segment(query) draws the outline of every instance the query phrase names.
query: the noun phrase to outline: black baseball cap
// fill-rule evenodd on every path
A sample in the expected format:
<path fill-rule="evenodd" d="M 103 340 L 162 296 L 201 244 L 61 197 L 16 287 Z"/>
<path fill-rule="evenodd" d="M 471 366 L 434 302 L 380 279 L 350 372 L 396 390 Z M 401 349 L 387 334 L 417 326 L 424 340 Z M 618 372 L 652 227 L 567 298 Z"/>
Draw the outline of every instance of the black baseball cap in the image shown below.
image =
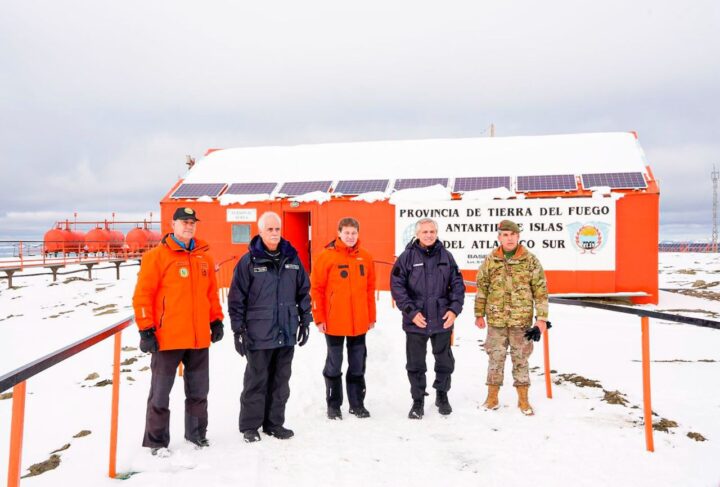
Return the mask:
<path fill-rule="evenodd" d="M 186 207 L 181 207 L 176 209 L 173 216 L 173 220 L 188 220 L 193 219 L 191 220 L 199 221 L 195 212 L 192 208 Z"/>

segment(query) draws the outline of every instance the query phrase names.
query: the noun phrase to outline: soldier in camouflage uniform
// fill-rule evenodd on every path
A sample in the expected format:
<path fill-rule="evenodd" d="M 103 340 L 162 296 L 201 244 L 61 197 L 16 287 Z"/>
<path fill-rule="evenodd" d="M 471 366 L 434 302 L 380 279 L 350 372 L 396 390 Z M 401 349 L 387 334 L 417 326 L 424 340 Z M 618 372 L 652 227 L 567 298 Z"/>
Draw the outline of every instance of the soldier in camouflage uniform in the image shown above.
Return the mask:
<path fill-rule="evenodd" d="M 512 373 L 519 400 L 517 405 L 525 415 L 535 414 L 528 400 L 529 375 L 528 359 L 533 349 L 533 343 L 525 334 L 532 326 L 538 327 L 540 333 L 546 332 L 548 312 L 548 296 L 544 271 L 538 259 L 523 246 L 518 244 L 520 230 L 518 224 L 504 219 L 499 225 L 498 239 L 500 246 L 486 257 L 477 274 L 477 293 L 475 301 L 476 326 L 481 329 L 486 327 L 485 315 L 489 325 L 485 346 L 489 359 L 487 380 L 488 396 L 483 407 L 494 410 L 499 408 L 498 392 L 503 383 L 504 369 L 508 346 L 513 366 Z M 533 307 L 537 321 L 533 324 Z"/>

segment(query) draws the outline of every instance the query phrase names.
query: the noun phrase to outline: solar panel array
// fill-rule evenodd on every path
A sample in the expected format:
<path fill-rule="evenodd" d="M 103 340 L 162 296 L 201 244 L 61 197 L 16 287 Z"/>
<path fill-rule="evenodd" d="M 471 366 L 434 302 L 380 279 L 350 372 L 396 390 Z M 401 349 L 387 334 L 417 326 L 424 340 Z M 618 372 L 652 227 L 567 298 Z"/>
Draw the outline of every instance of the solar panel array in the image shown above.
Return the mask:
<path fill-rule="evenodd" d="M 233 183 L 228 189 L 225 194 L 231 194 L 242 195 L 249 194 L 271 194 L 277 185 L 276 181 L 270 183 Z"/>
<path fill-rule="evenodd" d="M 318 181 L 296 182 L 288 182 L 284 183 L 279 192 L 291 196 L 296 196 L 317 191 L 325 192 L 329 191 L 332 181 L 328 180 L 329 181 Z"/>
<path fill-rule="evenodd" d="M 509 176 L 504 176 L 502 177 L 470 177 L 456 178 L 454 183 L 453 192 L 461 192 L 504 187 L 508 189 L 511 188 Z"/>
<path fill-rule="evenodd" d="M 226 185 L 223 183 L 214 183 L 210 184 L 204 183 L 186 183 L 177 188 L 176 191 L 172 194 L 171 198 L 190 198 L 195 199 L 204 196 L 215 198 L 222 192 Z"/>
<path fill-rule="evenodd" d="M 560 175 L 517 176 L 517 192 L 554 191 L 570 191 L 577 190 L 577 182 L 574 174 L 564 174 Z M 603 173 L 581 174 L 584 188 L 603 186 L 618 189 L 627 189 L 646 188 L 647 184 L 642 172 L 624 172 L 620 173 Z M 511 189 L 511 178 L 508 176 L 494 177 L 463 177 L 454 179 L 453 192 L 462 192 L 503 187 Z M 178 187 L 170 197 L 176 199 L 183 198 L 194 199 L 206 196 L 216 199 L 227 185 L 223 183 L 186 183 Z M 334 189 L 335 193 L 353 195 L 377 191 L 386 192 L 390 179 L 373 179 L 371 180 L 340 180 Z M 278 191 L 291 197 L 317 191 L 328 192 L 332 184 L 332 180 L 322 181 L 287 182 Z M 273 182 L 265 183 L 234 183 L 227 189 L 226 194 L 271 194 L 279 183 Z M 395 179 L 394 190 L 421 188 L 436 185 L 448 186 L 448 178 L 418 178 L 414 179 Z"/>
<path fill-rule="evenodd" d="M 440 184 L 440 185 L 447 186 L 448 182 L 448 178 L 423 178 L 419 179 L 397 179 L 394 185 L 394 189 L 397 190 L 420 188 L 432 186 Z"/>
<path fill-rule="evenodd" d="M 551 191 L 577 190 L 577 183 L 574 174 L 565 174 L 563 175 L 526 176 L 518 176 L 517 181 L 517 192 Z"/>
<path fill-rule="evenodd" d="M 585 188 L 600 186 L 607 186 L 611 188 L 627 189 L 646 188 L 647 185 L 641 172 L 626 172 L 622 173 L 608 173 L 582 174 L 582 181 Z"/>
<path fill-rule="evenodd" d="M 343 180 L 339 181 L 334 191 L 336 193 L 352 195 L 358 195 L 363 193 L 376 191 L 385 192 L 389 183 L 389 179 L 385 179 L 381 180 Z"/>

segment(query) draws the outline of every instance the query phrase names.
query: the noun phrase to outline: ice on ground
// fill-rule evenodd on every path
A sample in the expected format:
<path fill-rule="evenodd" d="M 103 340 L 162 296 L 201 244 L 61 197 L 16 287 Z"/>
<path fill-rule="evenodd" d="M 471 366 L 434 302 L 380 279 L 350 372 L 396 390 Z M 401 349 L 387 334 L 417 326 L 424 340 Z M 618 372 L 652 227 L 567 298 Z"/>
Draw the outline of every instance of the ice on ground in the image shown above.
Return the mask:
<path fill-rule="evenodd" d="M 149 381 L 149 355 L 137 351 L 138 335 L 134 327 L 124 331 L 121 381 L 118 454 L 118 471 L 128 476 L 126 485 L 153 486 L 295 485 L 300 486 L 431 485 L 550 486 L 563 485 L 704 486 L 720 484 L 720 469 L 715 461 L 720 453 L 720 387 L 720 331 L 651 320 L 652 408 L 657 414 L 653 422 L 679 425 L 654 434 L 656 453 L 645 452 L 642 410 L 640 319 L 601 310 L 552 305 L 550 341 L 553 399 L 545 398 L 542 348 L 538 342 L 531 358 L 530 398 L 537 415 L 527 418 L 518 411 L 508 362 L 498 412 L 479 408 L 486 394 L 487 357 L 481 348 L 486 334 L 473 326 L 471 293 L 457 322 L 453 352 L 456 362 L 449 396 L 454 412 L 443 418 L 434 406 L 432 353 L 428 353 L 428 393 L 424 420 L 407 420 L 411 402 L 405 366 L 405 348 L 399 313 L 383 291 L 378 300 L 378 325 L 367 336 L 368 353 L 366 406 L 373 416 L 363 420 L 349 415 L 343 404 L 343 421 L 327 420 L 322 372 L 325 354 L 324 338 L 314 329 L 307 345 L 296 350 L 285 424 L 296 432 L 294 439 L 283 441 L 263 435 L 261 442 L 245 444 L 236 426 L 245 360 L 235 353 L 230 333 L 211 349 L 211 386 L 209 398 L 209 448 L 198 450 L 183 439 L 183 386 L 178 376 L 171 398 L 171 458 L 157 459 L 141 446 Z M 107 477 L 111 387 L 98 385 L 112 378 L 112 340 L 107 340 L 27 381 L 23 469 L 48 458 L 50 453 L 66 444 L 58 468 L 23 481 L 23 485 L 117 485 Z M 16 289 L 0 289 L 0 374 L 88 335 L 128 315 L 137 268 L 121 268 L 121 281 L 115 281 L 114 268 L 93 271 L 94 279 L 52 283 L 50 277 L 15 278 Z M 694 280 L 719 280 L 720 256 L 713 254 L 660 254 L 661 287 L 693 291 Z M 720 314 L 720 301 L 662 291 L 658 309 L 683 309 Z M 0 478 L 6 478 L 12 399 L 0 400 Z M 98 309 L 114 304 L 119 313 L 97 316 Z M 628 402 L 624 407 L 602 399 L 620 396 Z M 696 441 L 686 435 L 699 432 L 707 441 Z M 92 433 L 74 438 L 81 429 Z"/>

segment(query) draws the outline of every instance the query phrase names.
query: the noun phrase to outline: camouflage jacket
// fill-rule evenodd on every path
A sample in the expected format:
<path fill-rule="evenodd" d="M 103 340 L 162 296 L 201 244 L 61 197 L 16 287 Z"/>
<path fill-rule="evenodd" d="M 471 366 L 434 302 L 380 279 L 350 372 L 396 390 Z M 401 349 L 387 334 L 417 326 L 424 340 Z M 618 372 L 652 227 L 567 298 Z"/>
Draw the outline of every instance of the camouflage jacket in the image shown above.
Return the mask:
<path fill-rule="evenodd" d="M 487 315 L 488 325 L 498 327 L 529 327 L 533 321 L 533 302 L 537 319 L 548 320 L 548 297 L 545 274 L 538 258 L 522 246 L 518 246 L 515 255 L 506 261 L 501 246 L 486 257 L 477 274 L 477 292 L 475 300 L 475 317 Z"/>

